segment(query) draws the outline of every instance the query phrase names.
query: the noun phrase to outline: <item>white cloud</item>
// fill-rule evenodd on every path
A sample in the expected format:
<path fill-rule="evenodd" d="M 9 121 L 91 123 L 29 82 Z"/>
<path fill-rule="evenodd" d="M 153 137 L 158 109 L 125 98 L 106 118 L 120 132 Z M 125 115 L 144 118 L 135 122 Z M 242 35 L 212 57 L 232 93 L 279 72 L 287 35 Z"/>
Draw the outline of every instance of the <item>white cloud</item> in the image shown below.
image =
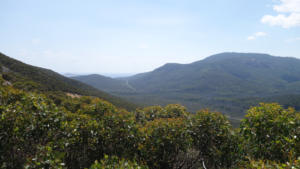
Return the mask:
<path fill-rule="evenodd" d="M 288 28 L 293 27 L 300 26 L 300 0 L 280 0 L 281 4 L 277 5 L 274 5 L 273 8 L 274 11 L 278 12 L 278 14 L 274 16 L 272 15 L 266 15 L 262 17 L 261 22 L 273 26 L 280 26 L 284 28 Z"/>
<path fill-rule="evenodd" d="M 261 20 L 262 23 L 268 24 L 272 26 L 280 26 L 284 28 L 288 28 L 298 26 L 300 26 L 300 13 L 293 13 L 288 16 L 282 14 L 276 15 L 278 16 L 265 15 Z"/>
<path fill-rule="evenodd" d="M 255 32 L 257 33 L 252 34 L 254 35 L 248 36 L 247 40 L 254 40 L 259 37 L 262 37 L 267 35 L 267 33 L 263 32 Z"/>
<path fill-rule="evenodd" d="M 276 11 L 279 12 L 284 12 L 289 13 L 294 12 L 298 13 L 296 12 L 300 12 L 300 0 L 281 0 L 282 4 L 278 5 L 276 5 L 272 8 Z"/>

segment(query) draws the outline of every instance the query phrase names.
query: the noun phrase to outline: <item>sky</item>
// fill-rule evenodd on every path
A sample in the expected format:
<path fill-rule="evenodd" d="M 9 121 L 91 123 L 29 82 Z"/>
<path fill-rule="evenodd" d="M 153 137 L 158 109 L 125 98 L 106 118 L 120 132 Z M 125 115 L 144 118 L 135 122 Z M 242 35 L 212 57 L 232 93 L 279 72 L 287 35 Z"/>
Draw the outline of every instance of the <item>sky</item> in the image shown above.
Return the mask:
<path fill-rule="evenodd" d="M 51 69 L 60 73 L 69 73 L 86 74 L 90 73 L 109 74 L 128 74 L 150 71 L 166 63 L 189 63 L 200 60 L 211 55 L 223 52 L 245 52 L 266 53 L 278 56 L 290 56 L 300 58 L 300 0 L 170 0 L 30 0 L 0 0 L 0 52 L 29 64 Z"/>

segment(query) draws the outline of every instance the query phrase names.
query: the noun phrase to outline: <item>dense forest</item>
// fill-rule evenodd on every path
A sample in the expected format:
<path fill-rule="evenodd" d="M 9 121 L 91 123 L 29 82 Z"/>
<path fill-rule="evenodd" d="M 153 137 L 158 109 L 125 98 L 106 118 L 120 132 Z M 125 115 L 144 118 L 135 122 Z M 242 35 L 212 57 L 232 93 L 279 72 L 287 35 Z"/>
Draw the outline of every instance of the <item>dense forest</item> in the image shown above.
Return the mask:
<path fill-rule="evenodd" d="M 234 129 L 225 115 L 207 110 L 201 110 L 194 114 L 187 112 L 185 107 L 175 104 L 163 107 L 155 106 L 129 111 L 118 108 L 108 102 L 95 97 L 83 96 L 74 97 L 63 95 L 56 97 L 40 92 L 16 89 L 9 81 L 5 80 L 2 74 L 0 81 L 0 168 L 89 168 L 93 169 L 110 168 L 137 168 L 185 169 L 202 168 L 300 168 L 300 115 L 292 108 L 285 108 L 275 103 L 262 103 L 258 106 L 248 109 L 246 117 L 242 121 L 239 128 Z"/>

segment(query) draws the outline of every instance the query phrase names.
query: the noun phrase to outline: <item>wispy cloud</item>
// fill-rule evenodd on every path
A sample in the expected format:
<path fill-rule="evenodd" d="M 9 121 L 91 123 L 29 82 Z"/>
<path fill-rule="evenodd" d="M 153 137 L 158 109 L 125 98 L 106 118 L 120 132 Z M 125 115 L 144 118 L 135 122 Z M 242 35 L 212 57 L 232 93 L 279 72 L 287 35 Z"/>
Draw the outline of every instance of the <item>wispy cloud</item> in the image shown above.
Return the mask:
<path fill-rule="evenodd" d="M 267 33 L 263 32 L 257 32 L 247 37 L 247 40 L 254 40 L 258 38 L 258 37 L 262 37 L 267 35 Z"/>
<path fill-rule="evenodd" d="M 281 3 L 279 5 L 275 5 L 273 6 L 273 10 L 277 12 L 278 14 L 274 16 L 272 15 L 266 15 L 262 17 L 261 22 L 273 26 L 280 26 L 284 28 L 288 28 L 293 27 L 300 26 L 300 0 L 280 0 Z"/>

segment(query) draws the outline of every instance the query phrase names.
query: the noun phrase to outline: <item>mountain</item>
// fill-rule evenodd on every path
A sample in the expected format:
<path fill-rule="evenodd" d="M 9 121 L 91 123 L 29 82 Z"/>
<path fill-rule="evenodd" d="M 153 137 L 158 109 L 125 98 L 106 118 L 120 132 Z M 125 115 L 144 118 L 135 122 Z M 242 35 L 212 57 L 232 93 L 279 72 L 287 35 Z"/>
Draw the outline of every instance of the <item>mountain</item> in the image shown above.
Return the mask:
<path fill-rule="evenodd" d="M 170 63 L 149 72 L 139 74 L 125 78 L 111 79 L 111 85 L 105 85 L 110 88 L 105 88 L 105 91 L 148 105 L 157 104 L 180 103 L 188 107 L 192 112 L 202 108 L 208 108 L 227 113 L 230 117 L 239 118 L 243 117 L 245 110 L 261 101 L 270 101 L 285 100 L 281 98 L 287 97 L 300 100 L 300 60 L 295 58 L 287 57 L 277 57 L 266 54 L 250 53 L 222 53 L 208 57 L 205 59 L 189 64 L 182 64 Z M 96 87 L 102 88 L 105 83 L 102 78 L 94 78 L 92 82 L 87 76 L 81 76 L 78 80 Z M 109 86 L 118 86 L 114 83 L 118 83 L 123 87 L 117 88 Z M 124 83 L 128 85 L 124 89 Z"/>
<path fill-rule="evenodd" d="M 141 74 L 128 78 L 129 82 L 138 92 L 184 92 L 197 93 L 207 97 L 216 96 L 236 96 L 237 94 L 240 96 L 264 96 L 285 93 L 300 93 L 300 60 L 292 58 L 275 57 L 263 54 L 229 53 L 221 53 L 223 54 L 214 55 L 203 60 L 189 64 L 167 64 L 151 72 Z"/>
<path fill-rule="evenodd" d="M 94 96 L 110 102 L 115 105 L 119 107 L 131 110 L 135 109 L 136 105 L 133 104 L 120 98 L 94 88 L 84 83 L 68 78 L 57 73 L 51 70 L 33 66 L 26 64 L 0 53 L 0 73 L 4 78 L 15 86 L 20 88 L 25 89 L 46 92 L 61 92 L 74 94 L 88 96 Z"/>

